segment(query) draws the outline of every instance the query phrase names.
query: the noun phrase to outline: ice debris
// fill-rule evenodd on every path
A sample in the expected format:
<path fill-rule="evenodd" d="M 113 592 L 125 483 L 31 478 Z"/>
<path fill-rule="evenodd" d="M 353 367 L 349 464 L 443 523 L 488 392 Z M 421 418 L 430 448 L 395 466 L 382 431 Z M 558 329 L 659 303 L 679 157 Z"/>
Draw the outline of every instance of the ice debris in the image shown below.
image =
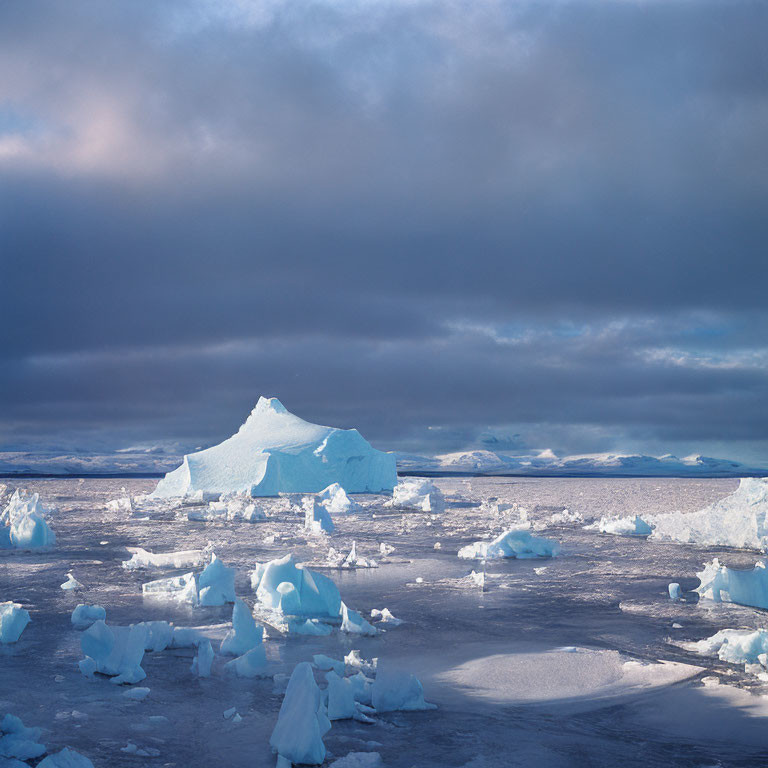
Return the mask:
<path fill-rule="evenodd" d="M 768 680 L 768 630 L 760 628 L 756 630 L 730 629 L 725 629 L 708 638 L 696 642 L 682 643 L 683 647 L 704 656 L 716 656 L 720 659 L 729 663 L 743 664 L 747 673 L 759 675 L 763 680 Z"/>
<path fill-rule="evenodd" d="M 198 646 L 197 653 L 193 661 L 191 668 L 192 673 L 200 677 L 209 677 L 214 657 L 214 653 L 209 639 L 202 639 Z"/>
<path fill-rule="evenodd" d="M 338 552 L 332 547 L 330 547 L 326 559 L 328 566 L 336 568 L 346 569 L 369 568 L 374 568 L 378 567 L 378 563 L 373 559 L 360 556 L 357 551 L 356 542 L 354 540 L 349 553 Z"/>
<path fill-rule="evenodd" d="M 398 626 L 404 623 L 404 620 L 395 617 L 387 607 L 382 609 L 371 609 L 371 618 L 374 619 L 379 618 L 379 623 L 393 626 Z"/>
<path fill-rule="evenodd" d="M 324 761 L 326 753 L 323 736 L 330 728 L 330 723 L 323 709 L 320 691 L 315 681 L 311 665 L 307 662 L 300 662 L 294 669 L 288 684 L 275 727 L 270 739 L 270 745 L 282 758 L 292 763 L 318 765 Z"/>
<path fill-rule="evenodd" d="M 252 496 L 275 496 L 280 492 L 318 493 L 333 483 L 340 483 L 348 492 L 359 493 L 391 491 L 397 481 L 395 456 L 375 450 L 355 429 L 345 430 L 311 424 L 288 412 L 278 399 L 261 397 L 249 417 L 236 434 L 216 446 L 185 456 L 182 465 L 168 474 L 159 483 L 153 495 L 160 497 L 181 496 L 199 490 L 219 493 L 246 491 Z"/>
<path fill-rule="evenodd" d="M 31 619 L 28 611 L 23 608 L 21 604 L 10 601 L 0 603 L 0 643 L 8 644 L 17 642 L 25 628 Z"/>
<path fill-rule="evenodd" d="M 680 584 L 678 583 L 670 583 L 668 586 L 668 593 L 671 600 L 678 600 L 682 599 Z"/>
<path fill-rule="evenodd" d="M 614 518 L 602 517 L 598 522 L 586 527 L 588 529 L 595 529 L 602 533 L 625 536 L 649 536 L 653 531 L 653 527 L 646 522 L 638 514 L 634 517 Z"/>
<path fill-rule="evenodd" d="M 60 588 L 65 591 L 75 591 L 83 589 L 83 584 L 76 580 L 70 571 L 67 575 L 66 581 L 60 585 Z"/>
<path fill-rule="evenodd" d="M 328 768 L 383 768 L 383 762 L 380 753 L 376 752 L 351 752 L 343 757 L 333 761 Z"/>
<path fill-rule="evenodd" d="M 37 766 L 37 768 L 94 768 L 93 763 L 87 758 L 73 750 L 66 747 L 57 753 L 46 756 Z"/>
<path fill-rule="evenodd" d="M 85 658 L 79 662 L 80 671 L 89 678 L 96 672 L 111 676 L 111 682 L 118 684 L 139 682 L 147 676 L 141 666 L 147 638 L 147 627 L 142 624 L 126 626 L 107 626 L 104 620 L 98 620 L 82 633 L 81 646 Z"/>
<path fill-rule="evenodd" d="M 198 577 L 192 572 L 178 576 L 156 580 L 143 584 L 142 591 L 145 597 L 189 603 L 193 605 L 217 606 L 235 602 L 234 582 L 235 570 L 224 565 L 222 561 L 213 552 L 210 562 Z"/>
<path fill-rule="evenodd" d="M 165 553 L 153 553 L 141 548 L 127 548 L 132 554 L 130 559 L 122 562 L 122 567 L 129 571 L 170 568 L 194 568 L 202 565 L 206 554 L 206 550 L 189 550 Z"/>
<path fill-rule="evenodd" d="M 341 603 L 342 618 L 341 631 L 351 634 L 367 636 L 374 636 L 378 635 L 380 631 L 363 618 L 360 613 L 348 608 L 344 602 Z"/>
<path fill-rule="evenodd" d="M 226 663 L 224 667 L 226 673 L 234 673 L 239 677 L 248 678 L 268 676 L 266 669 L 267 662 L 265 650 L 262 644 L 259 644 L 242 655 Z"/>
<path fill-rule="evenodd" d="M 532 535 L 529 531 L 521 529 L 513 529 L 502 533 L 490 542 L 478 541 L 461 548 L 458 553 L 459 557 L 465 559 L 533 558 L 540 557 L 554 557 L 559 554 L 559 546 L 557 542 L 551 539 Z"/>
<path fill-rule="evenodd" d="M 372 686 L 371 697 L 372 705 L 377 712 L 384 712 L 400 710 L 410 711 L 417 710 L 435 709 L 436 705 L 428 703 L 424 699 L 423 687 L 416 677 L 389 664 L 380 664 L 377 669 L 375 681 Z"/>
<path fill-rule="evenodd" d="M 71 622 L 75 629 L 86 629 L 92 625 L 95 621 L 106 619 L 106 610 L 100 605 L 94 605 L 78 604 L 71 614 Z"/>
<path fill-rule="evenodd" d="M 330 515 L 325 507 L 317 503 L 315 496 L 307 496 L 304 500 L 303 504 L 304 518 L 304 529 L 312 534 L 333 533 L 335 527 Z"/>
<path fill-rule="evenodd" d="M 350 499 L 345 490 L 339 483 L 333 483 L 321 491 L 316 497 L 317 502 L 325 508 L 331 516 L 336 515 L 345 515 L 354 513 L 359 511 L 361 507 L 358 503 Z"/>

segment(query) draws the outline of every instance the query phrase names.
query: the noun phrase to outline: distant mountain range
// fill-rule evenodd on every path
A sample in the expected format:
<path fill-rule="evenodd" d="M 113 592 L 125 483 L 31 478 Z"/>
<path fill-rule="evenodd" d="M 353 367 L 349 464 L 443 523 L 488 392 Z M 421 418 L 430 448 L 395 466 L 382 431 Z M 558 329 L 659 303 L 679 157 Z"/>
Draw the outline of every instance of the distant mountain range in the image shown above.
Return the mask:
<path fill-rule="evenodd" d="M 768 468 L 753 467 L 734 461 L 694 455 L 678 458 L 669 454 L 657 457 L 637 454 L 603 453 L 558 457 L 549 450 L 530 456 L 512 456 L 485 450 L 474 450 L 440 455 L 432 457 L 396 452 L 398 472 L 405 474 L 450 475 L 508 475 L 554 477 L 727 477 L 768 476 Z M 178 466 L 183 458 L 180 454 L 135 449 L 108 454 L 82 454 L 59 452 L 42 453 L 22 452 L 0 452 L 0 475 L 11 476 L 36 475 L 69 476 L 162 475 Z"/>

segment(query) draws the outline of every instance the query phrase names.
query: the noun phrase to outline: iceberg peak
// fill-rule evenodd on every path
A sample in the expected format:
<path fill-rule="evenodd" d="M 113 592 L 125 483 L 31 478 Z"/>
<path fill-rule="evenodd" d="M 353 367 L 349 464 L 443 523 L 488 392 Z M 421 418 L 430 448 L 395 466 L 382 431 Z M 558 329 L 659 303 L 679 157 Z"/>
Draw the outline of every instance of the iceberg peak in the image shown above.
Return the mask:
<path fill-rule="evenodd" d="M 252 412 L 252 416 L 266 412 L 281 413 L 287 413 L 287 410 L 278 398 L 274 397 L 270 397 L 260 396 L 258 401 Z"/>

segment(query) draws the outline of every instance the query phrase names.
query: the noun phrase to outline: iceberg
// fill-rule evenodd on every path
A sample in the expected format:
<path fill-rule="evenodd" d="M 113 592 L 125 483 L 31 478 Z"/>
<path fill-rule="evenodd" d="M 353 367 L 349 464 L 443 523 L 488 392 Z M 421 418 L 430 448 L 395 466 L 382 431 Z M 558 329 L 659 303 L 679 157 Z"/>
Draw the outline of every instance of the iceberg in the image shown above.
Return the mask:
<path fill-rule="evenodd" d="M 375 636 L 381 632 L 374 627 L 366 620 L 358 612 L 348 608 L 344 602 L 341 603 L 342 615 L 342 622 L 340 630 L 349 634 L 354 634 L 368 636 Z"/>
<path fill-rule="evenodd" d="M 720 564 L 716 557 L 711 563 L 704 565 L 704 570 L 696 574 L 701 583 L 695 590 L 701 598 L 710 599 L 716 602 L 730 602 L 759 608 L 768 609 L 768 564 L 766 560 L 758 560 L 753 569 L 745 570 L 732 569 Z"/>
<path fill-rule="evenodd" d="M 427 512 L 442 512 L 445 508 L 445 499 L 439 488 L 429 479 L 412 477 L 402 480 L 394 487 L 392 498 L 386 505 L 398 509 L 409 509 Z"/>
<path fill-rule="evenodd" d="M 0 515 L 0 523 L 3 527 L 0 531 L 0 547 L 6 548 L 11 547 L 19 549 L 37 549 L 53 547 L 56 542 L 56 538 L 46 519 L 53 511 L 44 507 L 37 493 L 32 494 L 21 489 L 17 489 Z"/>
<path fill-rule="evenodd" d="M 379 623 L 394 626 L 398 626 L 404 623 L 404 620 L 395 617 L 387 607 L 382 609 L 371 609 L 371 615 L 372 619 L 379 618 Z"/>
<path fill-rule="evenodd" d="M 326 751 L 322 738 L 330 728 L 330 722 L 322 709 L 321 694 L 315 681 L 311 665 L 307 662 L 300 662 L 294 669 L 288 684 L 275 727 L 270 738 L 270 745 L 279 756 L 292 763 L 316 765 L 322 764 L 325 758 Z"/>
<path fill-rule="evenodd" d="M 41 735 L 41 729 L 36 727 L 25 727 L 19 717 L 7 713 L 0 721 L 0 766 L 4 765 L 2 759 L 7 757 L 13 766 L 12 758 L 25 761 L 34 759 L 46 753 L 46 747 L 38 741 Z"/>
<path fill-rule="evenodd" d="M 349 680 L 338 675 L 335 671 L 332 670 L 326 673 L 327 689 L 327 714 L 329 720 L 352 719 L 356 712 L 356 705 L 353 686 Z"/>
<path fill-rule="evenodd" d="M 227 567 L 214 553 L 209 563 L 200 575 L 198 581 L 200 606 L 220 606 L 226 603 L 234 603 L 236 598 L 234 585 L 235 569 Z"/>
<path fill-rule="evenodd" d="M 304 499 L 303 508 L 305 517 L 304 524 L 305 531 L 316 534 L 327 533 L 333 533 L 335 527 L 330 515 L 325 507 L 317 503 L 316 498 L 311 495 Z"/>
<path fill-rule="evenodd" d="M 676 512 L 653 517 L 654 529 L 651 538 L 707 546 L 720 546 L 768 551 L 768 477 L 760 478 L 742 478 L 736 491 L 697 512 L 691 513 Z"/>
<path fill-rule="evenodd" d="M 768 677 L 765 673 L 768 669 L 768 630 L 760 628 L 756 630 L 725 629 L 704 640 L 682 644 L 683 647 L 704 656 L 717 656 L 720 660 L 736 664 L 743 664 L 746 672 Z"/>
<path fill-rule="evenodd" d="M 21 604 L 10 601 L 0 603 L 0 643 L 7 644 L 14 643 L 18 641 L 22 633 L 31 620 L 29 613 Z"/>
<path fill-rule="evenodd" d="M 81 636 L 81 647 L 85 657 L 79 664 L 81 672 L 86 676 L 91 677 L 95 671 L 112 677 L 111 682 L 116 684 L 140 682 L 147 676 L 140 665 L 144 655 L 147 636 L 147 627 L 141 624 L 126 626 L 107 626 L 104 620 L 97 620 Z"/>
<path fill-rule="evenodd" d="M 395 457 L 374 449 L 355 429 L 340 429 L 311 424 L 288 412 L 277 398 L 261 397 L 250 415 L 236 434 L 216 446 L 184 456 L 182 465 L 166 475 L 159 483 L 153 495 L 157 497 L 183 496 L 196 491 L 221 493 L 246 491 L 252 496 L 276 496 L 279 492 L 318 493 L 337 482 L 351 493 L 390 492 L 397 482 Z"/>
<path fill-rule="evenodd" d="M 354 513 L 359 511 L 360 505 L 349 498 L 344 488 L 338 483 L 333 483 L 323 490 L 316 496 L 318 503 L 325 507 L 330 515 L 345 515 Z"/>
<path fill-rule="evenodd" d="M 94 605 L 78 604 L 71 614 L 71 622 L 75 629 L 86 629 L 92 625 L 95 621 L 106 619 L 106 610 L 100 605 Z"/>
<path fill-rule="evenodd" d="M 260 603 L 265 607 L 287 615 L 315 618 L 338 618 L 341 610 L 341 599 L 338 589 L 332 580 L 321 574 L 297 565 L 291 553 L 282 558 L 271 561 L 253 571 L 251 575 L 251 585 Z"/>
<path fill-rule="evenodd" d="M 260 645 L 263 640 L 263 628 L 257 625 L 246 603 L 238 597 L 234 603 L 232 620 L 233 628 L 225 637 L 221 644 L 220 651 L 222 655 L 239 656 Z"/>
<path fill-rule="evenodd" d="M 521 529 L 513 529 L 502 533 L 490 542 L 479 541 L 461 548 L 458 553 L 458 557 L 465 559 L 535 558 L 540 557 L 555 557 L 559 552 L 559 546 L 556 541 L 547 538 L 534 536 L 529 531 Z"/>
<path fill-rule="evenodd" d="M 93 763 L 87 758 L 73 750 L 65 747 L 60 752 L 46 756 L 38 765 L 37 768 L 94 768 Z"/>
<path fill-rule="evenodd" d="M 262 677 L 269 676 L 265 670 L 267 664 L 265 648 L 260 644 L 249 650 L 242 655 L 226 663 L 224 667 L 226 673 L 234 673 L 239 677 L 247 678 Z"/>
<path fill-rule="evenodd" d="M 163 600 L 173 600 L 194 605 L 199 605 L 197 582 L 194 572 L 190 572 L 179 576 L 171 577 L 148 582 L 142 585 L 142 592 L 145 597 Z"/>

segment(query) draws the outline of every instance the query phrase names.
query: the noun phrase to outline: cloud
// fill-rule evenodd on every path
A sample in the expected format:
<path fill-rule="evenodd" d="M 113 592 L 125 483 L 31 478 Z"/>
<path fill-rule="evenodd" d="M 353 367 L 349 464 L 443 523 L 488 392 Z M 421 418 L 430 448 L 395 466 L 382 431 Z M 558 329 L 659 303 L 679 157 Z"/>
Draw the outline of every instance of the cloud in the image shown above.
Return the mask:
<path fill-rule="evenodd" d="M 456 448 L 497 434 L 533 446 L 620 448 L 629 443 L 730 441 L 735 452 L 764 438 L 761 399 L 766 395 L 766 178 L 759 160 L 768 152 L 768 73 L 763 37 L 768 8 L 761 2 L 420 2 L 184 3 L 76 2 L 66 5 L 34 1 L 0 7 L 0 398 L 0 443 L 81 437 L 122 445 L 163 440 L 211 440 L 232 430 L 260 392 L 276 394 L 309 418 L 355 425 L 389 445 Z"/>

